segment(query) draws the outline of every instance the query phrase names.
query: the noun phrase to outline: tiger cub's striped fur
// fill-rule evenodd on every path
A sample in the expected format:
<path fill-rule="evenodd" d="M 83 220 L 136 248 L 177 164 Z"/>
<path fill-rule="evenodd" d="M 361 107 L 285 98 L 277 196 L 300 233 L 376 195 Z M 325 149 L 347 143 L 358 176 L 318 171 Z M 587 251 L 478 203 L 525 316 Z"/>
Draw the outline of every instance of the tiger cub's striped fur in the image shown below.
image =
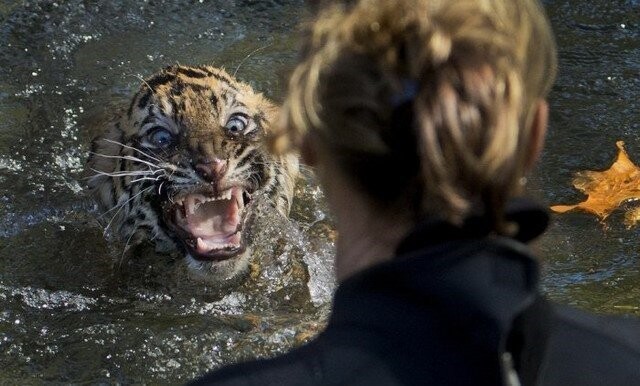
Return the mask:
<path fill-rule="evenodd" d="M 160 249 L 175 247 L 183 250 L 191 271 L 211 282 L 225 282 L 237 277 L 248 267 L 251 242 L 244 231 L 246 223 L 258 201 L 269 200 L 284 215 L 288 214 L 292 197 L 294 181 L 298 171 L 298 159 L 291 155 L 276 158 L 265 149 L 265 139 L 277 109 L 269 100 L 246 84 L 235 79 L 223 70 L 208 66 L 195 67 L 170 66 L 144 81 L 130 103 L 94 142 L 87 166 L 91 174 L 89 186 L 105 215 L 107 226 L 115 230 L 130 245 L 149 238 Z"/>

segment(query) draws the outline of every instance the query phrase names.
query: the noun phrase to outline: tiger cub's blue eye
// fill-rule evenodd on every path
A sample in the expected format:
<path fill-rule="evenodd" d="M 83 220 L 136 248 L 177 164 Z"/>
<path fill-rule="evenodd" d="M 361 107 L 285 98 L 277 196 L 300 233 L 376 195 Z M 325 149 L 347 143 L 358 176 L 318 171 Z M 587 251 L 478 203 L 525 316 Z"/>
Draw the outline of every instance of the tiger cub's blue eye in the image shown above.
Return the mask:
<path fill-rule="evenodd" d="M 150 143 L 154 146 L 160 148 L 166 147 L 172 144 L 174 140 L 174 135 L 168 130 L 164 128 L 160 127 L 155 127 L 151 131 L 147 136 Z"/>
<path fill-rule="evenodd" d="M 230 134 L 234 135 L 241 134 L 246 129 L 248 124 L 248 120 L 247 116 L 240 114 L 236 114 L 231 116 L 225 126 L 225 128 Z"/>

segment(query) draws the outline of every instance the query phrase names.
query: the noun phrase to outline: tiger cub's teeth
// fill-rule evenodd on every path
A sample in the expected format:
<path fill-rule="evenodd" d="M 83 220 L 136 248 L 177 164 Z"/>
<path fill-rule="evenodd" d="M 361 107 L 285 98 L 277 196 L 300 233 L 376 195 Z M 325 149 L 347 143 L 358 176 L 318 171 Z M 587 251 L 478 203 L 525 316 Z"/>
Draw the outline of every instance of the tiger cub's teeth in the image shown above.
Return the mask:
<path fill-rule="evenodd" d="M 186 215 L 193 215 L 198 209 L 201 205 L 211 200 L 206 197 L 201 195 L 192 194 L 178 201 L 178 204 L 183 206 L 185 210 Z"/>
<path fill-rule="evenodd" d="M 189 216 L 194 214 L 197 207 L 196 200 L 196 199 L 192 194 L 185 199 L 185 206 L 186 212 Z"/>
<path fill-rule="evenodd" d="M 196 247 L 201 250 L 219 250 L 227 248 L 235 248 L 239 246 L 235 244 L 225 243 L 227 244 L 219 244 L 212 248 L 209 244 L 205 242 L 202 238 L 198 237 L 196 243 Z"/>
<path fill-rule="evenodd" d="M 229 200 L 231 197 L 231 190 L 229 189 L 220 194 L 218 197 L 211 199 L 214 200 Z"/>
<path fill-rule="evenodd" d="M 232 195 L 231 189 L 228 189 L 220 194 L 220 195 L 216 197 L 212 197 L 204 198 L 204 201 L 207 202 L 225 200 L 230 200 Z"/>

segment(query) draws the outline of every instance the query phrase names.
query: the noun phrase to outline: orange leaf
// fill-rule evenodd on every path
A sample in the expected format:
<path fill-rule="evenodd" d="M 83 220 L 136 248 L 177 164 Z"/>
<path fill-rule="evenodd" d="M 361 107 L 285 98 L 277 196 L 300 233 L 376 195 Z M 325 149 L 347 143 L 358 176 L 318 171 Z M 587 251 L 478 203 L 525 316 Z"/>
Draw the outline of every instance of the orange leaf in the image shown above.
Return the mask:
<path fill-rule="evenodd" d="M 640 200 L 640 168 L 631 161 L 625 150 L 623 141 L 615 143 L 619 150 L 616 160 L 609 169 L 602 171 L 584 171 L 576 173 L 573 183 L 574 187 L 588 195 L 586 200 L 574 205 L 559 205 L 551 206 L 551 210 L 562 213 L 575 209 L 583 210 L 594 214 L 602 220 L 606 219 L 611 212 L 627 201 Z M 628 212 L 625 223 L 629 226 L 633 226 L 640 218 L 636 209 Z"/>

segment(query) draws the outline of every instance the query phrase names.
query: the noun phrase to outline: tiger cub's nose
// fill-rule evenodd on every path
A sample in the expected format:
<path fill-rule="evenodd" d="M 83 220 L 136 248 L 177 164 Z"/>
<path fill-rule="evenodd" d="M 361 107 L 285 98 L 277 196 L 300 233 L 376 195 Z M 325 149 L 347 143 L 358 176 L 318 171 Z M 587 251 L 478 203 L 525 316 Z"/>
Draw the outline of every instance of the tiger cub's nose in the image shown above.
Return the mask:
<path fill-rule="evenodd" d="M 228 165 L 227 161 L 216 158 L 209 159 L 207 158 L 195 165 L 195 168 L 202 178 L 209 182 L 216 182 L 220 180 L 227 170 Z"/>

